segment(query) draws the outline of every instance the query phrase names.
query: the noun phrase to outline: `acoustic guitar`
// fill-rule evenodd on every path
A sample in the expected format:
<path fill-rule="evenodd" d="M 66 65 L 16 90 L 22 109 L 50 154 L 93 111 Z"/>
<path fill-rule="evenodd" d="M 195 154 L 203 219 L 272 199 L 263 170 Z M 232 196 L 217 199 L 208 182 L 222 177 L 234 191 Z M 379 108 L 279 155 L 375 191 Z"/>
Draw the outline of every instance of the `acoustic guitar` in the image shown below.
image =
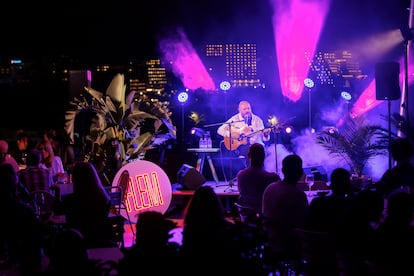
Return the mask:
<path fill-rule="evenodd" d="M 252 132 L 250 128 L 245 128 L 240 135 L 240 133 L 232 132 L 231 139 L 229 138 L 231 137 L 224 137 L 224 144 L 226 148 L 226 149 L 231 151 L 236 150 L 239 146 L 247 144 L 248 140 L 248 138 L 263 132 L 265 132 L 272 129 L 273 128 L 266 128 L 253 132 Z"/>

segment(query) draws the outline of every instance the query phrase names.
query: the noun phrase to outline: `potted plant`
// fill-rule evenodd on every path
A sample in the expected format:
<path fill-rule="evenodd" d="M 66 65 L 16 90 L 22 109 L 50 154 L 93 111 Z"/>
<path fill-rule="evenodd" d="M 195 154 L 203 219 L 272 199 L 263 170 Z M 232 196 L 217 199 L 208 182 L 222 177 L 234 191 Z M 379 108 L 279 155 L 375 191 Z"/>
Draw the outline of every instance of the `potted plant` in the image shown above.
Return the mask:
<path fill-rule="evenodd" d="M 389 145 L 390 142 L 389 131 L 379 125 L 373 125 L 367 124 L 365 118 L 362 116 L 354 118 L 348 117 L 339 129 L 327 129 L 323 130 L 317 134 L 316 139 L 317 143 L 327 150 L 330 155 L 341 159 L 347 163 L 351 171 L 354 175 L 361 176 L 368 161 L 374 157 L 380 155 L 384 155 L 388 153 Z M 391 137 L 396 137 L 393 133 Z"/>
<path fill-rule="evenodd" d="M 106 159 L 110 158 L 120 166 L 130 160 L 137 159 L 142 159 L 145 154 L 146 149 L 150 147 L 161 126 L 165 125 L 168 130 L 168 134 L 171 139 L 176 139 L 176 129 L 170 118 L 170 112 L 167 104 L 144 96 L 136 97 L 136 91 L 131 91 L 127 96 L 125 91 L 126 87 L 123 74 L 117 74 L 112 80 L 105 93 L 97 91 L 90 87 L 83 87 L 87 93 L 74 98 L 70 103 L 70 108 L 66 111 L 65 118 L 66 119 L 65 130 L 74 142 L 75 117 L 82 111 L 89 111 L 92 115 L 91 122 L 86 122 L 88 129 L 85 139 L 88 145 L 83 153 L 85 161 L 94 158 L 94 155 L 105 155 Z M 153 131 L 142 131 L 141 128 L 146 121 L 151 121 Z"/>

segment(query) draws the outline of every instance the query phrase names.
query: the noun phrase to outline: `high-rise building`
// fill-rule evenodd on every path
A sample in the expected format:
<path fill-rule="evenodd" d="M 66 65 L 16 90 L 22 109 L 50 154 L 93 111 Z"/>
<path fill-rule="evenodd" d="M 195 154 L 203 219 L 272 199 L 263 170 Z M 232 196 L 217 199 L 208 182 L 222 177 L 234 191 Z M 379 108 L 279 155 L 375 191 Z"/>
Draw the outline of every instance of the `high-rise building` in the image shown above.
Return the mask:
<path fill-rule="evenodd" d="M 361 79 L 366 77 L 366 75 L 363 75 L 358 61 L 353 58 L 352 53 L 348 50 L 342 50 L 334 52 L 318 52 L 312 57 L 305 53 L 305 57 L 309 64 L 311 70 L 316 76 L 317 81 L 321 84 L 330 85 L 336 85 L 335 80 L 338 79 L 344 80 L 345 79 Z"/>
<path fill-rule="evenodd" d="M 210 44 L 206 45 L 206 56 L 212 65 L 209 71 L 212 71 L 216 78 L 229 81 L 233 87 L 261 87 L 261 82 L 258 77 L 257 66 L 257 45 L 254 43 L 231 43 L 229 44 Z"/>
<path fill-rule="evenodd" d="M 161 65 L 161 61 L 158 59 L 151 59 L 153 60 L 149 60 L 146 62 L 147 68 L 148 80 L 147 85 L 148 83 L 148 88 L 156 91 L 157 92 L 163 92 L 167 84 L 167 79 L 166 68 Z"/>

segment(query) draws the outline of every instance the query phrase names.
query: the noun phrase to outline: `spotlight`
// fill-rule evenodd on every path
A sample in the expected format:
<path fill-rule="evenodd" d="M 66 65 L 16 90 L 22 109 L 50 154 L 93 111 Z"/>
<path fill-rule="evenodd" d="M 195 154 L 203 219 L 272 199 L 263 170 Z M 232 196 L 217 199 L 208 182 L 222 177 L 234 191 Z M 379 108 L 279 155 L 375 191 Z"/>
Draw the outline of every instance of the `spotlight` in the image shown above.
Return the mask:
<path fill-rule="evenodd" d="M 271 127 L 275 127 L 278 126 L 279 122 L 279 120 L 277 116 L 273 115 L 272 115 L 268 117 L 268 123 Z"/>
<path fill-rule="evenodd" d="M 189 97 L 187 92 L 180 92 L 177 97 L 178 101 L 183 104 L 188 100 L 188 96 Z"/>
<path fill-rule="evenodd" d="M 340 95 L 342 96 L 340 97 L 346 101 L 350 101 L 352 99 L 352 95 L 348 92 L 346 91 L 342 91 Z"/>
<path fill-rule="evenodd" d="M 285 133 L 288 134 L 292 134 L 293 132 L 293 127 L 291 126 L 286 126 L 285 129 Z"/>
<path fill-rule="evenodd" d="M 207 135 L 208 133 L 208 132 L 200 128 L 197 128 L 195 127 L 191 129 L 191 134 L 201 138 L 202 137 Z"/>
<path fill-rule="evenodd" d="M 220 89 L 223 89 L 221 90 L 226 91 L 230 89 L 231 87 L 231 86 L 230 82 L 226 81 L 222 81 L 220 84 Z"/>
<path fill-rule="evenodd" d="M 324 126 L 322 129 L 322 130 L 327 132 L 331 134 L 338 133 L 338 129 L 336 127 L 332 126 Z"/>
<path fill-rule="evenodd" d="M 315 84 L 313 80 L 309 78 L 306 78 L 304 81 L 304 85 L 308 88 L 313 88 Z"/>

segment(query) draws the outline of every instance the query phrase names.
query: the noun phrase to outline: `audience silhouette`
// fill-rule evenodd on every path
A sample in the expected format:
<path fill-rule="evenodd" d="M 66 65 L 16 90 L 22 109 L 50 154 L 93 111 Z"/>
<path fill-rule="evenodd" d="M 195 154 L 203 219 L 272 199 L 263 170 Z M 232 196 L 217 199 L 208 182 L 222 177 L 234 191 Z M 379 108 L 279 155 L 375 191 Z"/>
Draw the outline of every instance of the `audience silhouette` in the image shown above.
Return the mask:
<path fill-rule="evenodd" d="M 108 217 L 110 209 L 110 199 L 108 194 L 103 187 L 94 167 L 90 162 L 79 161 L 74 165 L 72 173 L 73 193 L 63 196 L 61 202 L 60 210 L 65 215 L 67 225 L 79 230 L 83 235 L 88 247 L 97 247 L 114 246 L 111 242 L 112 234 L 112 228 L 109 222 Z"/>
<path fill-rule="evenodd" d="M 268 172 L 264 170 L 265 150 L 264 146 L 259 143 L 257 143 L 250 145 L 248 155 L 250 166 L 238 172 L 237 177 L 237 182 L 239 193 L 239 203 L 245 207 L 255 210 L 257 214 L 261 214 L 262 208 L 262 199 L 264 190 L 269 184 L 280 180 L 279 175 L 273 172 Z"/>
<path fill-rule="evenodd" d="M 349 195 L 351 184 L 351 175 L 349 171 L 343 168 L 337 168 L 332 171 L 330 178 L 330 183 L 331 195 L 316 197 L 310 202 L 306 227 L 306 228 L 313 231 L 329 232 L 335 234 L 342 225 L 346 210 L 349 208 L 350 195 Z"/>
<path fill-rule="evenodd" d="M 406 189 L 410 191 L 410 192 L 414 192 L 414 166 L 411 159 L 412 159 L 414 152 L 413 146 L 411 141 L 407 138 L 398 138 L 392 142 L 390 146 L 390 152 L 396 164 L 393 167 L 386 170 L 377 184 L 377 190 L 381 192 L 385 196 L 383 197 L 388 197 L 392 192 L 398 189 Z"/>
<path fill-rule="evenodd" d="M 62 161 L 60 157 L 61 156 L 55 155 L 55 154 L 51 143 L 45 140 L 42 140 L 44 141 L 40 141 L 37 145 L 36 148 L 41 152 L 42 158 L 40 162 L 49 170 L 49 174 L 51 179 L 50 181 L 51 183 L 55 183 L 59 181 L 59 179 L 63 178 L 67 178 L 67 176 L 65 170 L 64 170 Z"/>
<path fill-rule="evenodd" d="M 29 150 L 32 149 L 32 145 L 29 134 L 25 132 L 21 129 L 17 134 L 15 141 L 11 144 L 9 149 L 11 156 L 15 159 L 19 166 L 23 167 L 26 166 L 26 161 L 27 155 Z"/>
<path fill-rule="evenodd" d="M 125 249 L 123 258 L 119 264 L 119 275 L 137 275 L 137 267 L 145 267 L 148 263 L 159 260 L 160 264 L 153 272 L 159 274 L 177 272 L 182 269 L 177 267 L 178 262 L 179 252 L 179 244 L 175 242 L 171 242 L 170 239 L 172 237 L 171 230 L 177 227 L 177 224 L 171 220 L 166 218 L 162 213 L 155 211 L 146 211 L 139 214 L 136 224 L 136 240 L 131 248 Z"/>
<path fill-rule="evenodd" d="M 378 236 L 378 243 L 375 251 L 378 256 L 376 263 L 377 271 L 379 275 L 414 275 L 414 268 L 411 261 L 414 260 L 414 228 L 412 224 L 414 212 L 414 195 L 403 191 L 398 191 L 398 192 L 391 194 L 388 200 L 387 207 L 386 217 L 383 223 L 377 228 Z"/>
<path fill-rule="evenodd" d="M 295 229 L 304 227 L 309 206 L 307 197 L 304 191 L 297 188 L 296 185 L 303 174 L 302 159 L 299 155 L 291 154 L 285 157 L 282 161 L 282 171 L 284 176 L 283 180 L 270 184 L 265 190 L 263 196 L 263 206 L 262 210 L 265 230 L 267 234 L 268 243 L 272 252 L 276 259 L 284 259 L 291 260 L 300 258 L 301 252 L 299 239 Z"/>
<path fill-rule="evenodd" d="M 224 211 L 221 202 L 213 189 L 209 186 L 200 186 L 195 192 L 185 209 L 184 214 L 184 224 L 183 228 L 181 249 L 182 267 L 188 269 L 188 274 L 209 273 L 236 273 L 237 269 L 241 269 L 244 264 L 240 262 L 241 256 L 240 241 L 237 240 L 237 233 L 235 225 L 226 219 Z M 229 262 L 236 263 L 240 263 L 239 267 L 229 266 Z"/>
<path fill-rule="evenodd" d="M 41 152 L 36 149 L 32 149 L 28 151 L 26 159 L 26 167 L 18 171 L 19 180 L 26 186 L 29 192 L 40 191 L 50 191 L 52 184 L 50 181 L 50 177 L 49 170 L 44 167 L 40 165 L 41 156 Z"/>
<path fill-rule="evenodd" d="M 19 169 L 19 166 L 16 160 L 10 155 L 9 150 L 9 146 L 7 141 L 5 140 L 0 140 L 0 164 L 7 163 L 11 164 L 15 170 L 16 171 L 20 170 Z"/>
<path fill-rule="evenodd" d="M 395 165 L 385 171 L 373 190 L 364 189 L 351 194 L 351 174 L 346 168 L 335 168 L 330 175 L 331 194 L 323 196 L 319 195 L 309 203 L 305 192 L 298 189 L 296 185 L 303 175 L 302 158 L 296 154 L 290 154 L 282 160 L 283 180 L 276 174 L 263 170 L 265 152 L 262 144 L 252 144 L 249 149 L 249 167 L 238 172 L 239 203 L 254 209 L 263 216 L 263 224 L 266 242 L 271 252 L 273 261 L 301 260 L 301 248 L 296 229 L 301 228 L 314 231 L 335 233 L 341 275 L 413 275 L 414 271 L 411 264 L 414 254 L 411 250 L 414 246 L 414 167 L 411 163 L 414 151 L 411 141 L 406 138 L 398 138 L 389 146 Z M 51 183 L 49 170 L 40 167 L 47 166 L 65 174 L 58 157 L 53 158 L 53 149 L 49 142 L 40 143 L 37 148 L 27 152 L 25 169 L 17 167 L 15 161 L 8 152 L 8 143 L 4 140 L 0 140 L 0 206 L 2 213 L 3 225 L 0 229 L 0 269 L 5 270 L 12 268 L 20 275 L 73 275 L 80 272 L 89 275 L 103 275 L 97 263 L 88 259 L 87 249 L 99 247 L 114 247 L 112 226 L 108 222 L 109 206 L 109 196 L 98 173 L 98 163 L 79 161 L 70 165 L 74 193 L 62 196 L 55 213 L 65 215 L 66 224 L 52 235 L 47 232 L 30 204 L 29 192 L 37 190 L 49 190 Z M 156 273 L 207 274 L 259 274 L 263 272 L 246 252 L 246 231 L 227 217 L 219 197 L 211 186 L 202 185 L 194 192 L 183 213 L 182 243 L 171 242 L 171 231 L 177 227 L 177 223 L 158 211 L 145 211 L 139 214 L 136 224 L 136 240 L 130 248 L 124 249 L 124 256 L 117 267 L 119 276 L 137 274 L 136 267 L 142 267 L 155 260 L 161 262 Z M 42 273 L 42 251 L 51 262 Z M 265 257 L 259 256 L 254 261 L 261 260 L 259 266 L 263 267 L 267 265 Z M 111 185 L 110 180 L 104 185 Z"/>
<path fill-rule="evenodd" d="M 15 170 L 11 164 L 5 163 L 0 165 L 0 207 L 2 211 L 1 219 L 3 222 L 0 228 L 0 247 L 3 265 L 2 269 L 6 269 L 16 265 L 20 275 L 29 275 L 36 271 L 40 271 L 41 267 L 42 232 L 40 223 L 33 209 L 26 203 L 19 199 L 16 192 L 17 188 L 18 178 Z"/>
<path fill-rule="evenodd" d="M 382 196 L 379 192 L 372 190 L 363 190 L 355 194 L 345 215 L 343 224 L 338 232 L 337 240 L 338 250 L 340 253 L 340 261 L 346 275 L 375 275 L 374 262 L 376 254 L 376 247 L 378 243 L 378 239 L 376 230 L 382 221 L 384 208 L 384 200 Z"/>
<path fill-rule="evenodd" d="M 83 236 L 78 230 L 71 228 L 67 228 L 58 233 L 53 237 L 50 250 L 47 255 L 49 262 L 42 275 L 49 276 L 68 275 L 66 276 L 79 275 L 86 275 L 97 276 L 102 275 L 99 270 L 95 261 L 89 260 L 86 243 Z"/>

